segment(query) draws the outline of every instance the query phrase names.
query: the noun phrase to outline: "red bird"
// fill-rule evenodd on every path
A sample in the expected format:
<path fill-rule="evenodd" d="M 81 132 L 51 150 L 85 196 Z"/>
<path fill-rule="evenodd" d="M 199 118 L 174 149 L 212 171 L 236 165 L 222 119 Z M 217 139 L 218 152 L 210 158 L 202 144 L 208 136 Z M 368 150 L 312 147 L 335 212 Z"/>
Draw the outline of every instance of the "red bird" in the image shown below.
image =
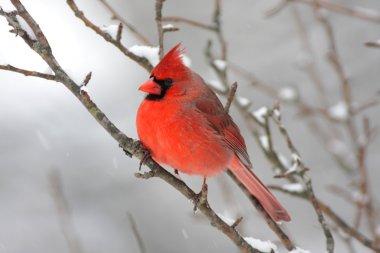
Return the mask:
<path fill-rule="evenodd" d="M 149 151 L 151 156 L 157 163 L 170 166 L 186 174 L 200 175 L 205 177 L 212 176 L 229 168 L 236 177 L 261 204 L 274 221 L 291 221 L 288 213 L 253 172 L 251 163 L 246 148 L 245 142 L 238 127 L 234 122 L 212 90 L 207 86 L 201 77 L 183 64 L 182 59 L 182 54 L 179 43 L 166 54 L 156 67 L 152 70 L 150 79 L 138 88 L 142 91 L 148 93 L 138 109 L 137 118 L 137 129 L 140 140 Z"/>

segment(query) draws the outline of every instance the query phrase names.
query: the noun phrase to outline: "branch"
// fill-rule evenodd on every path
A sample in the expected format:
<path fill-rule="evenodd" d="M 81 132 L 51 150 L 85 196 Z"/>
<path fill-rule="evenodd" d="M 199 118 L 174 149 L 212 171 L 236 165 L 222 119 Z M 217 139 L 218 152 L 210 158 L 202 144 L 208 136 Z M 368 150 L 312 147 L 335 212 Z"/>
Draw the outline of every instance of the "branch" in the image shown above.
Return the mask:
<path fill-rule="evenodd" d="M 216 30 L 215 26 L 206 24 L 193 20 L 182 17 L 174 16 L 166 16 L 161 18 L 163 22 L 168 22 L 183 23 L 196 27 L 212 31 L 214 31 Z"/>
<path fill-rule="evenodd" d="M 221 59 L 225 61 L 226 61 L 227 57 L 227 47 L 222 30 L 221 21 L 221 0 L 215 0 L 215 8 L 213 17 L 213 21 L 216 29 L 216 31 L 221 48 Z M 224 75 L 226 75 L 226 69 L 224 69 Z"/>
<path fill-rule="evenodd" d="M 56 77 L 55 75 L 47 74 L 35 71 L 27 70 L 19 68 L 13 66 L 8 64 L 9 65 L 0 65 L 0 69 L 14 72 L 22 74 L 26 76 L 32 76 L 42 78 L 44 79 L 56 81 L 55 79 Z"/>
<path fill-rule="evenodd" d="M 164 31 L 162 25 L 162 14 L 163 2 L 166 0 L 156 0 L 155 7 L 155 17 L 158 35 L 159 53 L 159 57 L 161 60 L 164 54 L 163 49 L 163 47 Z"/>
<path fill-rule="evenodd" d="M 372 137 L 369 120 L 365 117 L 363 120 L 363 130 L 364 140 L 360 142 L 358 140 L 358 153 L 357 158 L 358 162 L 358 166 L 360 177 L 359 189 L 362 196 L 362 200 L 360 200 L 360 207 L 365 209 L 369 228 L 373 238 L 375 245 L 380 246 L 380 236 L 377 231 L 377 222 L 376 220 L 372 194 L 370 192 L 368 171 L 366 161 L 366 157 L 369 144 Z"/>
<path fill-rule="evenodd" d="M 380 40 L 376 40 L 378 41 L 369 41 L 364 44 L 368 47 L 375 48 L 379 49 L 380 47 Z"/>
<path fill-rule="evenodd" d="M 9 32 L 16 34 L 14 35 L 19 36 L 23 38 L 25 42 L 29 47 L 33 47 L 33 44 L 37 41 L 31 38 L 36 36 L 35 35 L 31 37 L 21 26 L 16 18 L 17 12 L 13 11 L 14 12 L 4 12 L 0 5 L 0 15 L 5 17 L 7 20 L 10 26 L 14 28 Z"/>

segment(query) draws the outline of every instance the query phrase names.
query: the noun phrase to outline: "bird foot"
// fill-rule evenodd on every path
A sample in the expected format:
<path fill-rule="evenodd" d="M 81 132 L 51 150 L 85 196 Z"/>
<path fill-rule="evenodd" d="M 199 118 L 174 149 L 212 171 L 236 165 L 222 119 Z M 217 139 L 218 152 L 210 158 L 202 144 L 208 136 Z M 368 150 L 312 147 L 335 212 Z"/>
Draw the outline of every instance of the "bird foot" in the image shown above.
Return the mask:
<path fill-rule="evenodd" d="M 141 171 L 141 168 L 144 163 L 145 163 L 148 158 L 151 158 L 151 155 L 149 151 L 147 150 L 145 150 L 144 153 L 144 155 L 139 164 L 139 171 Z"/>
<path fill-rule="evenodd" d="M 196 193 L 192 199 L 192 200 L 194 204 L 194 208 L 193 209 L 194 213 L 196 212 L 199 206 L 205 203 L 207 203 L 208 187 L 204 178 L 204 180 L 201 191 L 197 194 Z"/>

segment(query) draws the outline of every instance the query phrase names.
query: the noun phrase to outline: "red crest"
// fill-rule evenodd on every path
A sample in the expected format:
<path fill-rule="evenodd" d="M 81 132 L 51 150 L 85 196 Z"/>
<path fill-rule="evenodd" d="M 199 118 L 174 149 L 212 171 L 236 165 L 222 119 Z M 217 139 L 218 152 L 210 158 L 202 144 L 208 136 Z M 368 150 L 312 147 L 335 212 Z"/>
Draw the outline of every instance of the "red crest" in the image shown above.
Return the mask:
<path fill-rule="evenodd" d="M 179 43 L 171 49 L 162 59 L 152 71 L 151 73 L 155 78 L 160 79 L 170 78 L 175 79 L 173 80 L 179 79 L 184 76 L 184 74 L 188 72 L 188 68 L 183 64 L 182 57 L 183 51 L 185 50 L 180 48 L 181 44 L 182 43 Z"/>

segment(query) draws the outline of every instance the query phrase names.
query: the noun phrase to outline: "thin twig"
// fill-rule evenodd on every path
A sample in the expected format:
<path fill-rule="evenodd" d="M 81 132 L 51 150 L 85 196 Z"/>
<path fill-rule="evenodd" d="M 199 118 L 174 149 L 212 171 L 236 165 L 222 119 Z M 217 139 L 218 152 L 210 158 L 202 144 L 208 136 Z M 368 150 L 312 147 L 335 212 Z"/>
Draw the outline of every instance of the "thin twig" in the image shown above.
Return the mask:
<path fill-rule="evenodd" d="M 232 102 L 235 96 L 237 89 L 238 85 L 237 82 L 234 82 L 231 86 L 227 97 L 227 101 L 225 107 L 226 114 L 227 113 L 229 113 L 229 110 Z"/>
<path fill-rule="evenodd" d="M 165 16 L 163 17 L 162 18 L 162 22 L 170 22 L 179 23 L 183 23 L 196 27 L 208 30 L 214 31 L 216 30 L 215 26 L 206 24 L 193 20 L 182 17 L 174 16 Z"/>
<path fill-rule="evenodd" d="M 318 201 L 317 200 L 313 190 L 311 178 L 305 175 L 304 174 L 303 179 L 308 190 L 308 196 L 309 200 L 312 204 L 317 215 L 319 223 L 320 223 L 326 238 L 326 248 L 327 252 L 333 253 L 334 251 L 334 239 L 330 229 L 325 219 Z"/>
<path fill-rule="evenodd" d="M 140 253 L 145 253 L 146 251 L 144 242 L 140 234 L 135 220 L 133 216 L 130 212 L 127 212 L 127 216 L 131 225 L 132 230 L 137 241 L 139 247 Z"/>
<path fill-rule="evenodd" d="M 360 113 L 364 111 L 369 108 L 379 105 L 380 101 L 380 96 L 378 95 L 374 96 L 376 97 L 371 98 L 366 101 L 365 101 L 360 104 L 359 104 L 353 108 L 352 109 L 352 114 L 356 116 Z"/>
<path fill-rule="evenodd" d="M 89 72 L 86 76 L 84 80 L 81 85 L 83 86 L 87 86 L 87 85 L 91 79 L 92 75 L 92 72 Z"/>
<path fill-rule="evenodd" d="M 122 34 L 123 28 L 123 24 L 120 22 L 118 26 L 116 38 L 116 41 L 119 43 L 121 43 Z"/>
<path fill-rule="evenodd" d="M 152 46 L 152 45 L 146 37 L 136 29 L 133 25 L 128 22 L 120 15 L 118 13 L 106 0 L 100 0 L 100 1 L 112 14 L 112 19 L 116 19 L 118 20 L 135 35 L 138 40 L 139 38 L 140 42 L 141 42 L 146 45 Z"/>
<path fill-rule="evenodd" d="M 51 195 L 54 201 L 59 219 L 59 224 L 69 249 L 69 253 L 79 253 L 83 252 L 81 244 L 79 239 L 74 228 L 71 214 L 69 206 L 64 194 L 62 185 L 62 181 L 61 176 L 58 170 L 53 170 L 48 174 Z"/>
<path fill-rule="evenodd" d="M 237 218 L 233 224 L 231 225 L 234 229 L 235 228 L 240 224 L 243 219 L 242 215 L 241 217 Z"/>
<path fill-rule="evenodd" d="M 347 253 L 357 253 L 354 247 L 353 242 L 350 237 L 345 234 L 341 233 L 341 229 L 337 226 L 335 226 L 331 228 L 334 233 L 346 244 L 347 248 Z"/>
<path fill-rule="evenodd" d="M 221 0 L 215 0 L 215 8 L 213 17 L 213 21 L 215 26 L 217 35 L 221 48 L 221 59 L 224 61 L 226 61 L 227 57 L 227 48 L 226 41 L 224 38 L 224 36 L 222 30 L 221 11 Z M 227 70 L 226 68 L 221 71 L 225 72 L 222 74 L 226 75 Z"/>
<path fill-rule="evenodd" d="M 348 202 L 352 204 L 355 204 L 356 200 L 355 200 L 351 191 L 353 190 L 351 189 L 346 189 L 337 185 L 329 185 L 328 188 L 329 191 L 334 194 L 340 197 Z"/>
<path fill-rule="evenodd" d="M 159 57 L 161 60 L 164 54 L 163 47 L 164 47 L 163 44 L 164 34 L 162 26 L 162 12 L 163 4 L 165 0 L 156 0 L 155 7 L 155 12 L 156 16 L 155 17 L 158 35 L 159 53 Z"/>
<path fill-rule="evenodd" d="M 375 218 L 373 204 L 373 199 L 371 194 L 369 190 L 370 188 L 369 183 L 368 172 L 366 162 L 366 157 L 367 151 L 371 138 L 371 132 L 369 124 L 369 120 L 365 118 L 363 121 L 363 141 L 359 143 L 358 152 L 358 165 L 360 176 L 360 181 L 359 188 L 363 199 L 360 201 L 365 210 L 367 217 L 369 229 L 372 235 L 375 245 L 380 245 L 380 236 L 377 231 L 377 222 Z"/>
<path fill-rule="evenodd" d="M 290 0 L 280 0 L 280 2 L 274 6 L 274 7 L 270 9 L 265 12 L 265 17 L 267 17 L 268 18 L 273 16 L 280 12 L 282 10 L 288 5 L 289 1 Z"/>
<path fill-rule="evenodd" d="M 369 47 L 374 48 L 380 49 L 380 40 L 376 40 L 378 41 L 369 41 L 365 43 L 365 46 Z"/>
<path fill-rule="evenodd" d="M 9 65 L 0 65 L 0 69 L 5 70 L 11 71 L 15 72 L 20 73 L 26 76 L 32 76 L 41 78 L 49 80 L 55 80 L 55 75 L 47 74 L 35 71 L 28 70 L 19 68 L 13 66 L 8 64 Z"/>

